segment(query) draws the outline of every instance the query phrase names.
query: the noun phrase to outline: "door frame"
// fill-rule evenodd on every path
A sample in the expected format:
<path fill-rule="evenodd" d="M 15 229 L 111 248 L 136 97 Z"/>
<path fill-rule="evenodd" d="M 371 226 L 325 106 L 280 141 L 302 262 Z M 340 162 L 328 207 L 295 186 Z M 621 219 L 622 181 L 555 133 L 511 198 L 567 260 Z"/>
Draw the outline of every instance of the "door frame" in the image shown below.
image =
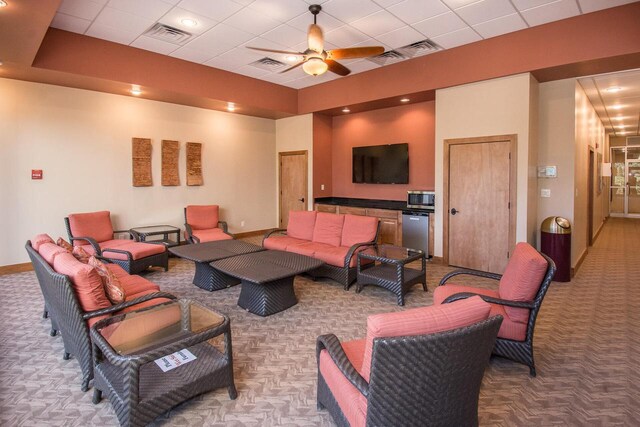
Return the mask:
<path fill-rule="evenodd" d="M 587 185 L 588 189 L 587 198 L 587 246 L 592 246 L 594 241 L 593 234 L 593 218 L 594 202 L 595 180 L 594 173 L 595 175 L 595 167 L 596 157 L 594 148 L 590 146 L 588 148 L 588 180 Z"/>
<path fill-rule="evenodd" d="M 295 151 L 278 152 L 278 226 L 279 228 L 282 221 L 282 215 L 281 211 L 282 203 L 282 184 L 283 180 L 281 167 L 282 163 L 282 158 L 285 156 L 304 155 L 304 185 L 305 189 L 304 202 L 304 210 L 308 210 L 309 195 L 308 178 L 308 150 L 299 150 Z"/>
<path fill-rule="evenodd" d="M 443 264 L 449 265 L 449 190 L 450 148 L 454 145 L 481 143 L 510 142 L 510 147 L 511 159 L 509 175 L 509 201 L 510 205 L 509 224 L 509 250 L 511 255 L 516 242 L 517 194 L 517 135 L 513 134 L 509 135 L 499 135 L 479 137 L 448 139 L 444 139 L 443 152 Z"/>

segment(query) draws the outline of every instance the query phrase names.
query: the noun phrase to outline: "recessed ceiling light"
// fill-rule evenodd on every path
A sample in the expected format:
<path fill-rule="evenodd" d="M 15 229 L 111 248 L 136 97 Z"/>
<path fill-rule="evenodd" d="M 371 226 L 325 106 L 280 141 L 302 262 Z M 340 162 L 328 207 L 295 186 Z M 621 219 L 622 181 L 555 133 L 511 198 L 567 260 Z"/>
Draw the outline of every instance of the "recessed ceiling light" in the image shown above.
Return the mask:
<path fill-rule="evenodd" d="M 623 124 L 618 124 L 620 125 L 615 125 L 616 128 L 624 128 L 627 126 Z"/>
<path fill-rule="evenodd" d="M 231 102 L 228 102 L 227 106 L 227 110 L 230 112 L 234 112 L 236 108 L 235 107 L 235 103 Z"/>
<path fill-rule="evenodd" d="M 198 23 L 196 20 L 189 18 L 184 18 L 186 19 L 182 19 L 181 22 L 182 24 L 188 27 L 194 27 L 198 25 Z"/>
<path fill-rule="evenodd" d="M 0 0 L 0 8 L 6 7 L 9 4 L 4 0 Z"/>
<path fill-rule="evenodd" d="M 622 90 L 622 88 L 618 86 L 612 86 L 606 89 L 605 90 L 605 91 L 610 93 L 614 93 L 618 92 Z"/>
<path fill-rule="evenodd" d="M 342 110 L 343 113 L 349 113 L 350 111 L 351 110 L 347 107 L 344 107 Z"/>
<path fill-rule="evenodd" d="M 611 106 L 611 108 L 617 110 L 622 109 L 623 106 L 619 104 Z"/>
<path fill-rule="evenodd" d="M 618 117 L 614 117 L 613 119 L 619 121 L 623 120 L 623 117 L 621 116 L 616 116 Z"/>
<path fill-rule="evenodd" d="M 614 133 L 621 135 L 627 134 L 629 132 L 625 131 L 617 131 Z"/>
<path fill-rule="evenodd" d="M 132 95 L 137 96 L 141 95 L 142 93 L 140 86 L 136 85 L 132 85 L 130 92 Z"/>
<path fill-rule="evenodd" d="M 286 60 L 290 62 L 295 62 L 299 60 L 299 57 L 295 55 L 289 55 L 285 57 Z"/>
<path fill-rule="evenodd" d="M 408 98 L 403 98 L 399 100 L 401 101 L 399 102 L 406 103 L 410 101 L 410 99 Z"/>

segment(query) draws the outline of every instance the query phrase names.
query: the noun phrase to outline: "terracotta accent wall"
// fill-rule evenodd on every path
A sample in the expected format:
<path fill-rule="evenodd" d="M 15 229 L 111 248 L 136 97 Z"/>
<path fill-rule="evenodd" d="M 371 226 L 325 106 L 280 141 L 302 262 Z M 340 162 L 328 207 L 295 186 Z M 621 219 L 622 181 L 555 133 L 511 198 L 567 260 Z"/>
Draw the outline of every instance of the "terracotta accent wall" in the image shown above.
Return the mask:
<path fill-rule="evenodd" d="M 315 113 L 313 115 L 313 154 L 313 194 L 314 198 L 321 197 L 332 197 L 332 117 Z"/>
<path fill-rule="evenodd" d="M 407 190 L 433 190 L 435 181 L 435 102 L 425 102 L 342 116 L 333 118 L 332 149 L 332 172 L 333 196 L 372 199 L 405 200 Z M 352 184 L 352 147 L 374 145 L 379 145 L 405 142 L 409 144 L 409 185 L 383 184 Z"/>

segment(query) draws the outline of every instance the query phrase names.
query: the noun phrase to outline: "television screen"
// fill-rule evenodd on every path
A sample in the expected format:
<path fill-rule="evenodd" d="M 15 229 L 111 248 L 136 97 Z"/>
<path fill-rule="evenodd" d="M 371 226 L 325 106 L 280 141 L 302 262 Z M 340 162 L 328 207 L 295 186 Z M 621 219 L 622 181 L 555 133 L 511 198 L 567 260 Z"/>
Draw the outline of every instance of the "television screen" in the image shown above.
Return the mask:
<path fill-rule="evenodd" d="M 409 174 L 408 143 L 401 143 L 399 144 L 393 144 L 373 146 L 353 147 L 352 152 L 352 179 L 353 183 L 391 184 L 408 184 Z"/>

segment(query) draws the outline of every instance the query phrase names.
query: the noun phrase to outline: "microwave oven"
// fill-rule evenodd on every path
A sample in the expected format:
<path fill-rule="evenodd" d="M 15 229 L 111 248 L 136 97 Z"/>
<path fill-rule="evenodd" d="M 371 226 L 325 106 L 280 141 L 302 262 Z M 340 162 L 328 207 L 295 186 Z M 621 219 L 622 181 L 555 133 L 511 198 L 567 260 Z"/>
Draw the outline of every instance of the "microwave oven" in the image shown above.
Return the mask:
<path fill-rule="evenodd" d="M 420 209 L 428 210 L 432 211 L 435 210 L 435 192 L 431 191 L 417 191 L 407 191 L 407 208 Z"/>

